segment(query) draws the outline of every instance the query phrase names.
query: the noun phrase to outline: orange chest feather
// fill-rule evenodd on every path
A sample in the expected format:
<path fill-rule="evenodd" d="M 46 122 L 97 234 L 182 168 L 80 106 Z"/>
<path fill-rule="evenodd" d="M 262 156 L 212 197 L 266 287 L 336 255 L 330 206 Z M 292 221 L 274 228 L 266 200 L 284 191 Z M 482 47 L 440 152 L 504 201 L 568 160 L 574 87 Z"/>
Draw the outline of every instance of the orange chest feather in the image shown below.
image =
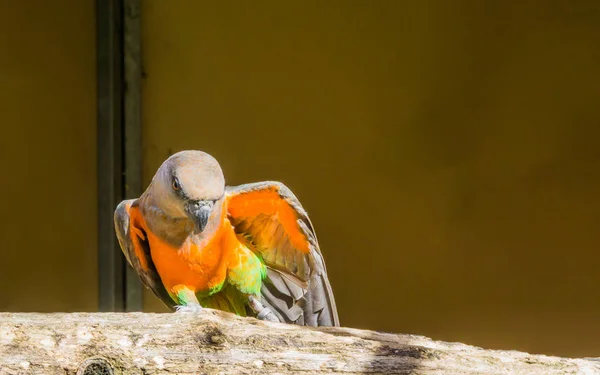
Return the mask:
<path fill-rule="evenodd" d="M 206 291 L 221 285 L 225 280 L 229 266 L 238 256 L 239 242 L 228 220 L 226 219 L 212 239 L 205 243 L 196 242 L 189 238 L 178 248 L 165 242 L 148 230 L 147 232 L 152 260 L 166 289 L 172 291 L 175 286 L 184 286 L 196 292 Z"/>

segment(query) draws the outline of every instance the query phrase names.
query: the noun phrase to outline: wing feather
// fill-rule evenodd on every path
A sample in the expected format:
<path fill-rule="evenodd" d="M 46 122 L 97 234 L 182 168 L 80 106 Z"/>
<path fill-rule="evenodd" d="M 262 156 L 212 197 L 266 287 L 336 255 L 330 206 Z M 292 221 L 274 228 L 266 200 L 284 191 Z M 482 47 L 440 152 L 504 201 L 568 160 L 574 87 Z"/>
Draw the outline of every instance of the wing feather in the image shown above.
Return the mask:
<path fill-rule="evenodd" d="M 237 233 L 252 242 L 251 248 L 261 256 L 267 266 L 267 276 L 262 288 L 263 302 L 272 308 L 277 316 L 290 323 L 314 326 L 340 326 L 333 293 L 328 279 L 325 265 L 314 230 L 306 212 L 294 194 L 283 183 L 268 181 L 231 187 L 227 187 L 228 203 L 228 216 Z"/>
<path fill-rule="evenodd" d="M 114 222 L 115 230 L 121 249 L 129 264 L 135 269 L 144 285 L 148 288 L 166 305 L 171 309 L 175 309 L 175 304 L 164 287 L 153 263 L 150 254 L 149 246 L 144 232 L 142 228 L 136 225 L 135 221 L 131 217 L 131 212 L 137 210 L 135 199 L 123 201 L 118 205 L 114 213 Z"/>

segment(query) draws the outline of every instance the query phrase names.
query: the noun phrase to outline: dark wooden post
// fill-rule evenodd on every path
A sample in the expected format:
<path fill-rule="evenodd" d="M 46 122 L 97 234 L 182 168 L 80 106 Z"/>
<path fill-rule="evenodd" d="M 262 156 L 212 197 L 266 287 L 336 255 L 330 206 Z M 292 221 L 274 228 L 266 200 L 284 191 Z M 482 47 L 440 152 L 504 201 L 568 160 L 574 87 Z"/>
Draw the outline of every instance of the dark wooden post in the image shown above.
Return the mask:
<path fill-rule="evenodd" d="M 113 215 L 115 207 L 122 199 L 138 196 L 141 192 L 141 137 L 140 114 L 140 82 L 141 76 L 140 45 L 139 0 L 96 0 L 97 56 L 97 92 L 98 112 L 97 123 L 98 151 L 98 263 L 99 285 L 99 311 L 139 311 L 142 307 L 142 287 L 137 275 L 127 266 L 116 239 L 113 226 Z"/>

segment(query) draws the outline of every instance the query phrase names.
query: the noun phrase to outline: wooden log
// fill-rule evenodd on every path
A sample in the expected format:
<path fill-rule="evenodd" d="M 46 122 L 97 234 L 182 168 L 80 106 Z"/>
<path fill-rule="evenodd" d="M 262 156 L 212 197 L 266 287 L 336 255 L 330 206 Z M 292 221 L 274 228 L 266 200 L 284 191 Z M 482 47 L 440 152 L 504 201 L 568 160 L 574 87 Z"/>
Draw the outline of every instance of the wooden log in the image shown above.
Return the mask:
<path fill-rule="evenodd" d="M 435 341 L 421 336 L 393 334 L 346 328 L 309 328 L 239 317 L 219 311 L 206 309 L 200 313 L 147 314 L 143 313 L 78 313 L 66 314 L 0 313 L 0 374 L 74 374 L 82 375 L 107 374 L 376 374 L 600 374 L 600 363 L 592 360 L 562 358 L 511 351 L 487 350 L 462 344 Z"/>

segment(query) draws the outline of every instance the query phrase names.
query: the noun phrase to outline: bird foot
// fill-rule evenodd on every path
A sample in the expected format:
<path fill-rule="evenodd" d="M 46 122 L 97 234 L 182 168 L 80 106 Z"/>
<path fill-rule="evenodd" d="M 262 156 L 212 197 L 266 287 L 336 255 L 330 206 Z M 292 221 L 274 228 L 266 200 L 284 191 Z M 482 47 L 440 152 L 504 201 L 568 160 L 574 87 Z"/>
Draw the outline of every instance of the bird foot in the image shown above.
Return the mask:
<path fill-rule="evenodd" d="M 202 311 L 204 309 L 198 304 L 192 304 L 190 305 L 179 305 L 175 306 L 176 312 L 177 313 L 198 313 Z"/>
<path fill-rule="evenodd" d="M 262 320 L 276 322 L 280 322 L 279 318 L 275 315 L 269 307 L 265 307 L 257 298 L 249 297 L 250 306 L 254 311 L 257 315 L 256 316 L 257 319 Z"/>
<path fill-rule="evenodd" d="M 270 308 L 266 307 L 264 307 L 257 315 L 257 319 L 262 320 L 276 322 L 280 322 L 280 320 L 275 315 Z"/>

